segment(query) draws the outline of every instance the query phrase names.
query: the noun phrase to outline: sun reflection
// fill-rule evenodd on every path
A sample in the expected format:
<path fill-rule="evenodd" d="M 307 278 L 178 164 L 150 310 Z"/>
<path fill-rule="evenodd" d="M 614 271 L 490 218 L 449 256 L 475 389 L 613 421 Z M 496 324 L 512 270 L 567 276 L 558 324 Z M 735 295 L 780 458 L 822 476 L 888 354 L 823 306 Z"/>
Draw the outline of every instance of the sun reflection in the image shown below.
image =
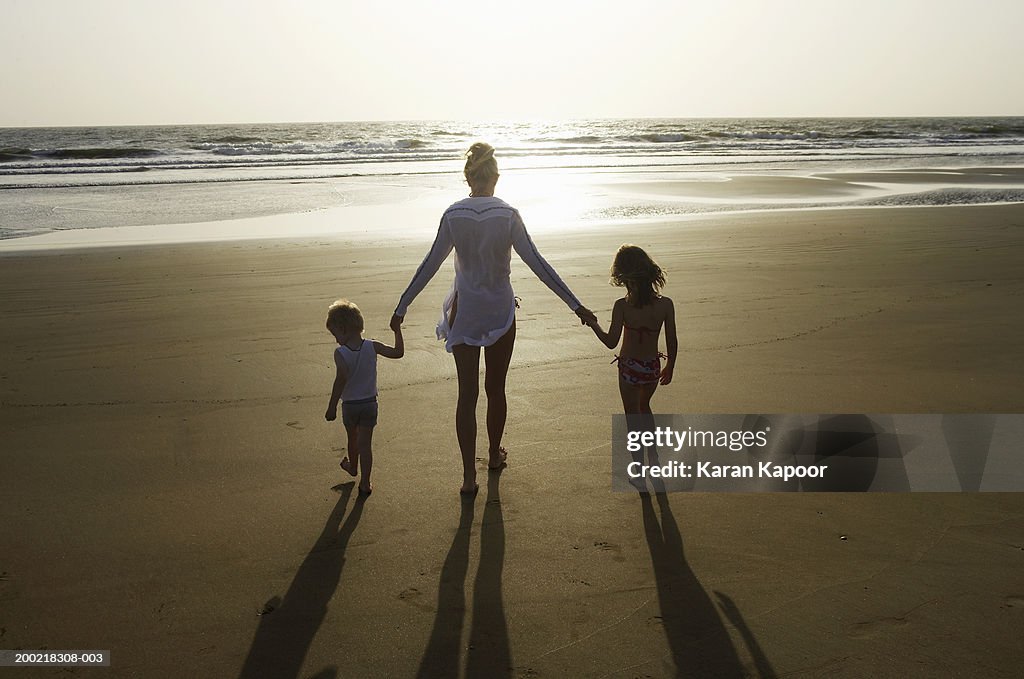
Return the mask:
<path fill-rule="evenodd" d="M 564 169 L 539 169 L 532 170 L 507 171 L 502 174 L 497 194 L 520 211 L 531 233 L 571 228 L 575 225 L 582 225 L 588 214 L 594 212 L 601 197 L 592 181 L 584 181 L 582 174 Z"/>

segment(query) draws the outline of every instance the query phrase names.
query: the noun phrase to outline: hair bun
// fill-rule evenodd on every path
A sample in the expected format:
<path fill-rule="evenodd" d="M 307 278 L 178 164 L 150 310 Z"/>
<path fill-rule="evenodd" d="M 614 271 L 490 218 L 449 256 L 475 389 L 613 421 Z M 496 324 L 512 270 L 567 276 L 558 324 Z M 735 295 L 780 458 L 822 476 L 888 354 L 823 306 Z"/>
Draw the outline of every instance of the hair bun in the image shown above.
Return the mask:
<path fill-rule="evenodd" d="M 491 145 L 484 142 L 475 142 L 466 153 L 467 161 L 467 170 L 471 170 L 493 158 L 494 153 L 494 149 Z"/>

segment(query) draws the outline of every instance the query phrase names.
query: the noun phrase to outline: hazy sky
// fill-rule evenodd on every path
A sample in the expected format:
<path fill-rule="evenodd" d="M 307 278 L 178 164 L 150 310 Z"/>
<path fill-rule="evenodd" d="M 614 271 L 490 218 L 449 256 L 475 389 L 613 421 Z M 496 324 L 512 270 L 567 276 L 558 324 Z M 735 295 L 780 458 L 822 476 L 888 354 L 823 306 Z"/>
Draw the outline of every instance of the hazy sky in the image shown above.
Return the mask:
<path fill-rule="evenodd" d="M 1024 115 L 1024 3 L 1019 0 L 507 0 L 369 0 L 227 1 L 213 0 L 0 0 L 0 94 L 0 126 L 373 120 L 759 116 Z"/>

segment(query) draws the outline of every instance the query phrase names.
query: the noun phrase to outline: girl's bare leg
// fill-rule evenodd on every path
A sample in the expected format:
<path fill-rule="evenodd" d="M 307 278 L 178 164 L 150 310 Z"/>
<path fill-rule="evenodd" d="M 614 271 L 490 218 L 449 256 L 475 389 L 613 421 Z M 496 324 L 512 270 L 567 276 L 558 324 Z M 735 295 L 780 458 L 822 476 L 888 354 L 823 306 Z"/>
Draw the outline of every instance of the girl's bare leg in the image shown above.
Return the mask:
<path fill-rule="evenodd" d="M 458 344 L 451 349 L 455 359 L 458 377 L 458 397 L 456 413 L 456 432 L 463 463 L 464 480 L 461 490 L 465 492 L 472 492 L 476 487 L 475 448 L 477 431 L 476 408 L 479 392 L 479 369 L 480 347 Z"/>
<path fill-rule="evenodd" d="M 635 396 L 635 390 L 633 386 L 620 378 L 618 381 L 619 390 L 624 412 L 627 416 L 636 413 Z"/>
<path fill-rule="evenodd" d="M 651 403 L 652 398 L 659 383 L 655 383 L 647 385 L 641 385 L 636 387 L 637 395 L 637 403 L 640 413 L 648 414 L 652 414 Z"/>
<path fill-rule="evenodd" d="M 507 418 L 506 380 L 514 347 L 516 328 L 515 319 L 511 327 L 496 343 L 485 348 L 485 391 L 487 398 L 487 411 L 486 420 L 489 443 L 489 468 L 498 469 L 504 462 L 505 454 L 501 447 L 501 443 Z"/>
<path fill-rule="evenodd" d="M 650 402 L 657 385 L 633 385 L 619 378 L 619 385 L 620 395 L 627 418 L 627 426 L 630 430 L 653 431 L 654 427 L 653 415 L 650 408 Z M 634 461 L 642 463 L 646 451 L 648 462 L 653 465 L 658 463 L 657 447 L 646 447 L 632 454 Z M 642 493 L 648 492 L 645 482 L 641 479 L 630 478 L 629 483 Z"/>
<path fill-rule="evenodd" d="M 653 431 L 656 426 L 650 403 L 658 385 L 656 382 L 648 385 L 640 385 L 635 388 L 637 403 L 637 411 L 640 415 L 645 430 Z M 657 464 L 659 460 L 658 451 L 657 447 L 653 446 L 647 449 L 648 457 L 648 461 L 652 464 Z"/>

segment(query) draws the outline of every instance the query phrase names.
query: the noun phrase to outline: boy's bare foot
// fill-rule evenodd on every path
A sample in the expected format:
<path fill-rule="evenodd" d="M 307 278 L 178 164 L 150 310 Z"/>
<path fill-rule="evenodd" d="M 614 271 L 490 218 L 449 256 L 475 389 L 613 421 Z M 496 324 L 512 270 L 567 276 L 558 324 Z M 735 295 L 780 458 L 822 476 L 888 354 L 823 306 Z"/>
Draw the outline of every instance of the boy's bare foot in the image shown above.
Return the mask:
<path fill-rule="evenodd" d="M 347 457 L 346 457 L 340 461 L 340 467 L 347 472 L 352 476 L 356 476 L 358 472 L 357 468 L 352 464 L 351 460 Z"/>
<path fill-rule="evenodd" d="M 473 482 L 472 486 L 465 486 L 465 485 L 460 488 L 460 495 L 467 497 L 471 497 L 476 495 L 479 490 L 479 484 Z"/>
<path fill-rule="evenodd" d="M 506 464 L 508 452 L 505 448 L 499 447 L 497 451 L 490 452 L 490 461 L 487 468 L 492 471 L 496 471 L 502 469 Z"/>
<path fill-rule="evenodd" d="M 365 486 L 361 483 L 359 486 L 359 493 L 362 495 L 367 495 L 367 496 L 371 494 L 373 490 L 372 484 L 368 484 Z"/>

